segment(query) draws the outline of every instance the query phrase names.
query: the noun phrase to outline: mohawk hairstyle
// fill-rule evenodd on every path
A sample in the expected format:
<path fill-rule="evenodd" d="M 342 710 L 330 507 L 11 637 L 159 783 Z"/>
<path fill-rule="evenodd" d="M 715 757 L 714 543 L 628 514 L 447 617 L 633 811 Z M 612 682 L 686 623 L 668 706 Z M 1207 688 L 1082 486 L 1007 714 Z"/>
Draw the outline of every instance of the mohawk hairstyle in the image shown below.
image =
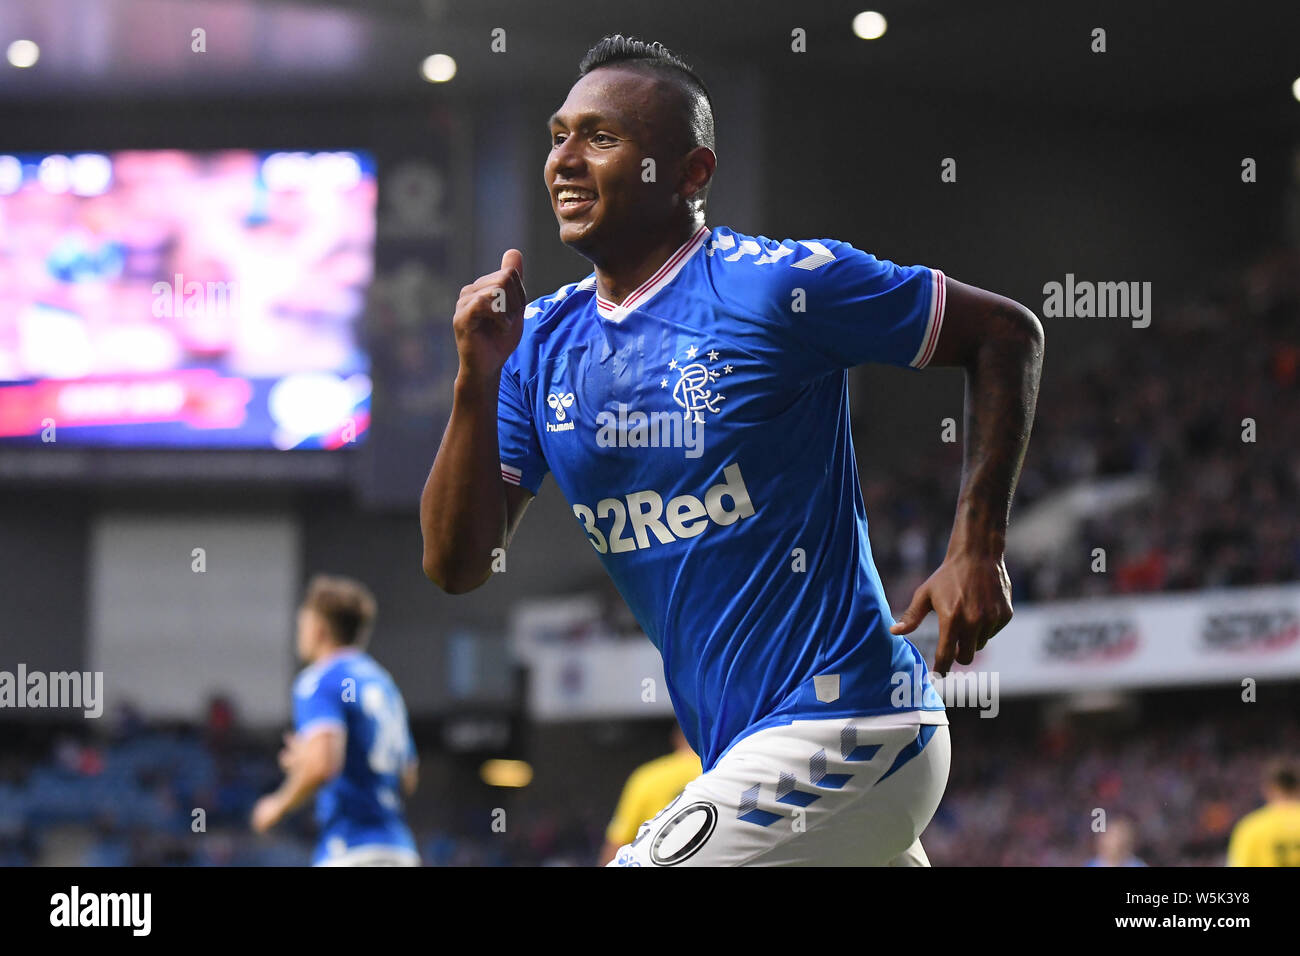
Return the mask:
<path fill-rule="evenodd" d="M 681 118 L 686 149 L 704 146 L 716 151 L 712 100 L 704 82 L 688 64 L 658 41 L 648 42 L 617 34 L 602 39 L 586 53 L 579 66 L 579 77 L 605 66 L 626 66 L 646 70 L 674 87 L 680 94 L 684 114 Z M 706 185 L 689 201 L 702 211 L 711 183 Z"/>

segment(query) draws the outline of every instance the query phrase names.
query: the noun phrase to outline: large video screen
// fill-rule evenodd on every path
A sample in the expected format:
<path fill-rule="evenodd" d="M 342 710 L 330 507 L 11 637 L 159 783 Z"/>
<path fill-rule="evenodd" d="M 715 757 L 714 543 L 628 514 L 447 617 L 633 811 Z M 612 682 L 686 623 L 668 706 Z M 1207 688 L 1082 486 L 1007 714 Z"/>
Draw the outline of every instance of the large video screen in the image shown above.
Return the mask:
<path fill-rule="evenodd" d="M 372 273 L 377 188 L 373 158 L 361 152 L 143 151 L 46 155 L 0 155 L 0 443 L 156 448 L 338 449 L 363 440 L 369 425 L 371 366 L 358 330 Z"/>

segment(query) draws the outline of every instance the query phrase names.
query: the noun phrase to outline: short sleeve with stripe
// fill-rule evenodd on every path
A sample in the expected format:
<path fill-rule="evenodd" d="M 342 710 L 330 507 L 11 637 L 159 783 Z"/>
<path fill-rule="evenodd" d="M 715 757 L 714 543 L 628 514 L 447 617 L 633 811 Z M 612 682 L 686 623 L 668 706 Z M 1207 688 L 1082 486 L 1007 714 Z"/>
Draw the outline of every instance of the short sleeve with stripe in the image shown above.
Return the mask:
<path fill-rule="evenodd" d="M 921 265 L 903 266 L 877 258 L 844 242 L 830 239 L 798 244 L 815 252 L 786 268 L 774 306 L 796 349 L 812 362 L 813 370 L 845 369 L 871 362 L 923 369 L 933 356 L 943 320 L 946 281 L 942 272 Z"/>
<path fill-rule="evenodd" d="M 520 377 L 516 356 L 514 352 L 507 360 L 501 372 L 498 407 L 498 445 L 502 480 L 510 484 L 523 487 L 536 495 L 543 479 L 549 469 L 544 457 Z"/>
<path fill-rule="evenodd" d="M 313 669 L 303 673 L 296 683 L 294 697 L 294 721 L 296 733 L 305 738 L 319 730 L 330 729 L 346 731 L 346 718 L 341 686 L 338 680 L 327 669 Z"/>

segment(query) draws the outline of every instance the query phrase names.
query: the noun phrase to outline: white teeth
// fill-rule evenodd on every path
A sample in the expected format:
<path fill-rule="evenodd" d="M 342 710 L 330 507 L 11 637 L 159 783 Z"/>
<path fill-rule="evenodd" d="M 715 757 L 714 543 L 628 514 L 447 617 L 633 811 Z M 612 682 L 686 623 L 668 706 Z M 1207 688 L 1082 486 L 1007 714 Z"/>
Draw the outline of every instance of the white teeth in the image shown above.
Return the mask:
<path fill-rule="evenodd" d="M 582 193 L 570 190 L 563 190 L 558 193 L 558 198 L 560 202 L 571 201 L 586 201 L 594 198 L 594 195 Z"/>

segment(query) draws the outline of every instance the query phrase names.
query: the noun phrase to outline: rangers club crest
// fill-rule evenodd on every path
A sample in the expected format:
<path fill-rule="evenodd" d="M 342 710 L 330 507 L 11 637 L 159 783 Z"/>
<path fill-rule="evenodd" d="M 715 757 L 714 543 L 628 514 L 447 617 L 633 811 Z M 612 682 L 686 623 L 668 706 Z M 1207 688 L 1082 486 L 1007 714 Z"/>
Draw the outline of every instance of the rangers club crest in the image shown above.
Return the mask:
<path fill-rule="evenodd" d="M 677 373 L 677 380 L 671 383 L 673 400 L 684 410 L 688 420 L 698 424 L 705 424 L 704 412 L 716 414 L 720 411 L 718 404 L 726 397 L 714 389 L 720 375 L 730 374 L 734 368 L 729 364 L 724 364 L 720 373 L 715 366 L 720 354 L 712 349 L 700 356 L 697 347 L 692 343 L 686 350 L 686 363 L 680 362 L 675 356 L 669 364 L 668 371 Z M 670 378 L 666 376 L 661 379 L 661 388 L 669 388 Z M 711 364 L 705 364 L 704 358 Z"/>

